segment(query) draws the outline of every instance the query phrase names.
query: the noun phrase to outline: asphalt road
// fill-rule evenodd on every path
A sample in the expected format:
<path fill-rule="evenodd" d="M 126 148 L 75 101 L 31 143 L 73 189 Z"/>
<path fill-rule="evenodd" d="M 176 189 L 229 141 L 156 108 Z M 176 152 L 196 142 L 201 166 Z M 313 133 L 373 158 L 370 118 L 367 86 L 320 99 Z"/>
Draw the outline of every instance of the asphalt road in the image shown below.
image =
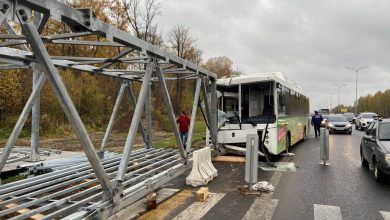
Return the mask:
<path fill-rule="evenodd" d="M 361 167 L 359 150 L 360 142 L 363 132 L 354 130 L 353 135 L 335 134 L 330 135 L 330 166 L 324 166 L 319 164 L 319 140 L 312 137 L 308 141 L 298 144 L 292 151 L 295 155 L 294 163 L 299 166 L 296 172 L 285 172 L 280 179 L 275 192 L 272 198 L 278 200 L 278 204 L 274 213 L 272 219 L 276 220 L 281 219 L 311 219 L 326 209 L 332 214 L 341 215 L 343 220 L 348 219 L 354 220 L 361 219 L 384 219 L 379 211 L 390 212 L 390 183 L 378 183 L 373 179 L 372 170 Z"/>
<path fill-rule="evenodd" d="M 244 184 L 244 163 L 236 163 L 214 162 L 214 166 L 218 169 L 219 176 L 207 185 L 212 196 L 206 203 L 196 203 L 194 193 L 197 189 L 185 185 L 185 174 L 170 183 L 166 187 L 176 189 L 181 192 L 161 205 L 162 209 L 155 212 L 155 219 L 221 219 L 225 220 L 236 219 L 277 220 L 311 220 L 350 220 L 372 220 L 381 219 L 390 220 L 390 183 L 378 183 L 374 180 L 372 171 L 361 166 L 359 151 L 360 142 L 363 132 L 354 130 L 352 135 L 336 134 L 330 135 L 330 166 L 323 166 L 320 162 L 320 148 L 319 139 L 315 139 L 312 133 L 308 140 L 297 144 L 292 150 L 296 157 L 280 157 L 276 161 L 289 162 L 294 162 L 297 167 L 296 172 L 279 172 L 259 170 L 258 175 L 258 181 L 270 181 L 276 188 L 273 193 L 264 193 L 260 195 L 244 195 L 237 189 Z"/>

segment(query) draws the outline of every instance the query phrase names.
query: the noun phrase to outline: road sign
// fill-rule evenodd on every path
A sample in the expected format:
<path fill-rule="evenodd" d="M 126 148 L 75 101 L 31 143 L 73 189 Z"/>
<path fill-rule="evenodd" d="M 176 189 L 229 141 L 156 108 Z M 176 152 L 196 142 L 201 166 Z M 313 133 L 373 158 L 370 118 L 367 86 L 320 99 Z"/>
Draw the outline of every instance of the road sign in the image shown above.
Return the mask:
<path fill-rule="evenodd" d="M 341 113 L 345 113 L 349 111 L 348 110 L 347 108 L 342 108 L 340 109 Z"/>

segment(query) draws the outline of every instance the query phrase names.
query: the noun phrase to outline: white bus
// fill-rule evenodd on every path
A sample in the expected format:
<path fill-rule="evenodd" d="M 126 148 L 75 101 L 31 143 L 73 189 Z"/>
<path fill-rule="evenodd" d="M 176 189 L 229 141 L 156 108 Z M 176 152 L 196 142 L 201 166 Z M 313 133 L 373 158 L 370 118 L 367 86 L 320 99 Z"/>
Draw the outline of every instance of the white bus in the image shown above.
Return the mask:
<path fill-rule="evenodd" d="M 220 93 L 218 106 L 219 110 L 218 137 L 218 143 L 224 150 L 236 153 L 245 153 L 246 137 L 249 134 L 259 134 L 259 139 L 263 140 L 267 122 L 268 124 L 268 132 L 265 138 L 264 144 L 266 152 L 259 153 L 275 155 L 279 154 L 298 142 L 306 138 L 310 128 L 309 111 L 309 99 L 303 93 L 302 89 L 294 82 L 285 78 L 281 73 L 267 73 L 263 74 L 242 75 L 237 77 L 217 79 L 217 89 Z M 211 143 L 209 140 L 207 144 Z"/>

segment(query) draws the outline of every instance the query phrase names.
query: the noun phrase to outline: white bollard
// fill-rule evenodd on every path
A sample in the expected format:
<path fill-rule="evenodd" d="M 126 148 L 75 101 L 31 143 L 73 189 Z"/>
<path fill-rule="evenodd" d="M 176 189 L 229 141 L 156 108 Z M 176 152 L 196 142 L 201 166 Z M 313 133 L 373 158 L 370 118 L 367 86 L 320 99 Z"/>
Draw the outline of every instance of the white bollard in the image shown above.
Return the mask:
<path fill-rule="evenodd" d="M 216 170 L 211 161 L 211 151 L 209 147 L 204 148 L 193 152 L 193 164 L 192 169 L 189 175 L 186 179 L 186 184 L 195 187 L 203 185 L 207 185 L 209 181 L 210 181 L 218 175 Z"/>

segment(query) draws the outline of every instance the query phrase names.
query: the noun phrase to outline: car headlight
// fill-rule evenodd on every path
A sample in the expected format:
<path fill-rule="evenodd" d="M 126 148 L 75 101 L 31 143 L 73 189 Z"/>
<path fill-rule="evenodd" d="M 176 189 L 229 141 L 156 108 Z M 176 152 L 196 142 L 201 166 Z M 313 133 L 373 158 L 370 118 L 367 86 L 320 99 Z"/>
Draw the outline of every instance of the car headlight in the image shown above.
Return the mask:
<path fill-rule="evenodd" d="M 385 160 L 390 160 L 390 153 L 387 153 L 385 156 Z"/>
<path fill-rule="evenodd" d="M 329 128 L 330 127 L 334 127 L 335 126 L 331 123 L 328 123 Z"/>
<path fill-rule="evenodd" d="M 349 122 L 346 126 L 347 128 L 351 127 L 351 124 Z"/>

